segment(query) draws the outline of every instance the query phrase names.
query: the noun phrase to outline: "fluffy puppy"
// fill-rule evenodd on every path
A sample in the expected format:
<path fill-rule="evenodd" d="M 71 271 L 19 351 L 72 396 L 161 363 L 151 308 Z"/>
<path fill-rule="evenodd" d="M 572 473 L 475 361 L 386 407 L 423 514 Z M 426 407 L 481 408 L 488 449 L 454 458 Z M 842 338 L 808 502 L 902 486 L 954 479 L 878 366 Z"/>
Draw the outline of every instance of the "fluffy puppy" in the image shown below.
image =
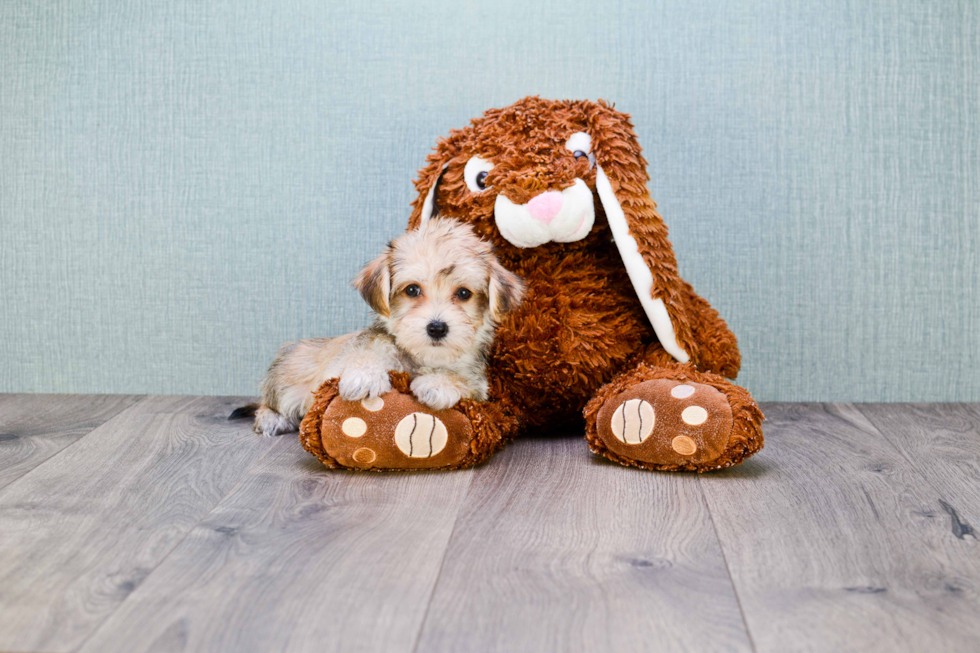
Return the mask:
<path fill-rule="evenodd" d="M 434 219 L 392 241 L 381 256 L 366 266 L 352 282 L 377 315 L 374 325 L 365 330 L 333 338 L 304 339 L 284 345 L 262 381 L 262 401 L 255 411 L 255 431 L 269 436 L 296 429 L 311 406 L 314 392 L 327 379 L 339 378 L 339 394 L 348 401 L 369 400 L 391 391 L 388 371 L 406 372 L 413 376 L 411 389 L 418 401 L 436 410 L 449 408 L 462 399 L 486 400 L 488 388 L 485 372 L 485 356 L 500 318 L 519 304 L 524 288 L 519 278 L 501 266 L 488 243 L 478 238 L 470 226 L 450 220 Z"/>

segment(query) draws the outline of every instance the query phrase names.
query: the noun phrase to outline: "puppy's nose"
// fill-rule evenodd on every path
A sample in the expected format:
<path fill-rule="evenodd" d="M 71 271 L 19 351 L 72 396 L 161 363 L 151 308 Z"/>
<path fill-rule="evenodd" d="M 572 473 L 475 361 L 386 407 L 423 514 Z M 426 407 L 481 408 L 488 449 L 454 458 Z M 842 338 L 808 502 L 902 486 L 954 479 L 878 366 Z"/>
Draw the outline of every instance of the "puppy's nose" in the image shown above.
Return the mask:
<path fill-rule="evenodd" d="M 437 321 L 431 321 L 426 328 L 428 335 L 435 340 L 439 340 L 443 338 L 448 334 L 449 328 L 445 322 Z"/>
<path fill-rule="evenodd" d="M 556 191 L 550 191 L 539 194 L 529 201 L 526 205 L 533 218 L 545 224 L 549 224 L 560 211 L 563 204 L 563 197 L 561 193 Z"/>

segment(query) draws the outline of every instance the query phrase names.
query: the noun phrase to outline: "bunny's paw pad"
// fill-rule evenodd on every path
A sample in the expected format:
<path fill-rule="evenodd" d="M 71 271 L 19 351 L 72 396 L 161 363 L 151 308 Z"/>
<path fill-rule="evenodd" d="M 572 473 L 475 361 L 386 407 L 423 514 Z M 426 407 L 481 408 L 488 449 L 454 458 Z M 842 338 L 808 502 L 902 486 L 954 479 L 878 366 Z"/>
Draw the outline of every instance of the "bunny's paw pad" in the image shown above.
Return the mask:
<path fill-rule="evenodd" d="M 360 469 L 389 470 L 453 468 L 459 466 L 470 453 L 470 443 L 473 438 L 473 428 L 466 416 L 454 409 L 433 410 L 417 402 L 413 396 L 394 390 L 381 396 L 358 401 L 347 401 L 339 397 L 335 398 L 324 411 L 319 430 L 323 450 L 342 467 Z"/>
<path fill-rule="evenodd" d="M 710 385 L 664 379 L 658 379 L 640 383 L 607 400 L 599 410 L 596 423 L 597 434 L 603 445 L 621 461 L 633 462 L 642 467 L 661 469 L 712 469 L 712 462 L 721 458 L 727 447 L 733 428 L 732 410 L 726 395 Z"/>

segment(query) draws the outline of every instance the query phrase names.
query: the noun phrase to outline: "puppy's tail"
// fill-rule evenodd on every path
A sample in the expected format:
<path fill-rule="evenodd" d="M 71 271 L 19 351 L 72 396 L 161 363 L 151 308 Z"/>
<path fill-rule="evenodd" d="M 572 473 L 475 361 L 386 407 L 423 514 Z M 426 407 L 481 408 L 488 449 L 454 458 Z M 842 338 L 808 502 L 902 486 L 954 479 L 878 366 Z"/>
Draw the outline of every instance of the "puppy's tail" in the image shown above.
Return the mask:
<path fill-rule="evenodd" d="M 234 409 L 228 417 L 227 420 L 235 420 L 254 417 L 259 406 L 259 403 L 251 403 Z"/>

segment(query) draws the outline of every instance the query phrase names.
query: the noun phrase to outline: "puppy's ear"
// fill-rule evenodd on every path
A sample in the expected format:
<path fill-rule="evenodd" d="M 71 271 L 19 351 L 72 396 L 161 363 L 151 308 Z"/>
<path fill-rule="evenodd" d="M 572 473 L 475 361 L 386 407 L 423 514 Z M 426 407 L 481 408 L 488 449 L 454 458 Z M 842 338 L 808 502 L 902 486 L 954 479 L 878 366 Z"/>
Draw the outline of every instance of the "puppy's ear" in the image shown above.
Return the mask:
<path fill-rule="evenodd" d="M 498 324 L 507 313 L 517 308 L 523 298 L 524 290 L 524 284 L 518 276 L 507 270 L 495 259 L 490 265 L 489 293 L 489 307 L 491 319 Z"/>
<path fill-rule="evenodd" d="M 392 251 L 390 245 L 382 255 L 365 266 L 352 281 L 352 285 L 357 288 L 364 299 L 376 313 L 384 317 L 390 317 L 390 306 L 389 301 L 391 290 L 390 259 Z"/>

